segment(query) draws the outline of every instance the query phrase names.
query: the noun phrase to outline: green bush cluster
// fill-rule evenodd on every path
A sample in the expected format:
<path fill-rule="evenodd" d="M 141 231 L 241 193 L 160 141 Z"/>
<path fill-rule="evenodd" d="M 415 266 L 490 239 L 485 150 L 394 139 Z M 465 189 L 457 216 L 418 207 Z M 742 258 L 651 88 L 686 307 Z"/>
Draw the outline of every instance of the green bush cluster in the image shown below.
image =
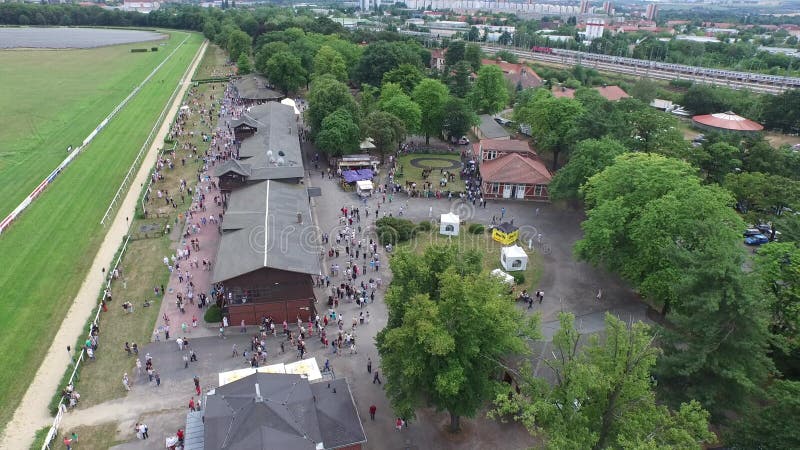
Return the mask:
<path fill-rule="evenodd" d="M 152 52 L 156 52 L 158 51 L 158 47 L 152 47 L 151 50 Z"/>
<path fill-rule="evenodd" d="M 424 221 L 417 224 L 417 231 L 431 231 L 432 227 L 431 223 L 427 221 Z"/>
<path fill-rule="evenodd" d="M 146 52 L 149 51 L 145 48 L 143 49 L 139 48 L 135 48 L 130 50 L 131 53 L 137 53 Z"/>
<path fill-rule="evenodd" d="M 510 272 L 510 275 L 514 278 L 515 282 L 515 284 L 520 285 L 524 284 L 525 282 L 525 277 L 524 272 L 518 271 L 513 271 L 515 272 Z"/>
<path fill-rule="evenodd" d="M 376 222 L 378 238 L 382 245 L 390 244 L 395 245 L 398 243 L 407 241 L 414 237 L 417 229 L 415 224 L 409 220 L 392 217 L 385 217 L 380 219 Z"/>
<path fill-rule="evenodd" d="M 204 316 L 205 322 L 210 323 L 217 323 L 222 321 L 222 315 L 223 317 L 222 311 L 215 303 L 209 307 Z"/>
<path fill-rule="evenodd" d="M 485 226 L 481 224 L 473 223 L 468 226 L 468 231 L 472 234 L 479 235 L 484 233 L 485 231 Z"/>

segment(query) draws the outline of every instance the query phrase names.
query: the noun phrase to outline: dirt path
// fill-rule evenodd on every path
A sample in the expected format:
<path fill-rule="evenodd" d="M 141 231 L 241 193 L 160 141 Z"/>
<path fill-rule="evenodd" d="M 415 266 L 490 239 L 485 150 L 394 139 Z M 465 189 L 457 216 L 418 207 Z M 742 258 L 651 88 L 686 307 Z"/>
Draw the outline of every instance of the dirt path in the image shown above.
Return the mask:
<path fill-rule="evenodd" d="M 56 390 L 65 368 L 69 365 L 69 358 L 65 346 L 74 344 L 79 336 L 86 332 L 84 326 L 97 302 L 97 297 L 102 287 L 104 280 L 103 268 L 109 267 L 115 254 L 128 230 L 128 218 L 134 213 L 139 194 L 139 186 L 146 182 L 150 171 L 157 159 L 158 147 L 162 145 L 185 94 L 191 83 L 191 79 L 205 52 L 208 44 L 206 40 L 200 47 L 192 63 L 185 73 L 180 82 L 181 87 L 170 108 L 166 117 L 145 157 L 141 166 L 111 225 L 77 294 L 72 305 L 64 318 L 53 342 L 6 430 L 1 446 L 4 448 L 29 449 L 37 430 L 52 423 L 52 418 L 48 412 L 48 404 Z"/>

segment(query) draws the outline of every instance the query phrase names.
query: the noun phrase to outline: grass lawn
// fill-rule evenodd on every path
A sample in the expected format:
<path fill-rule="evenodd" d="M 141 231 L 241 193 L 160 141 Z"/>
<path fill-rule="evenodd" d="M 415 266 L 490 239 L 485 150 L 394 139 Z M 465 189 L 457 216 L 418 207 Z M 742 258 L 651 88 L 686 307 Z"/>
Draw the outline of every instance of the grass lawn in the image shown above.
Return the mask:
<path fill-rule="evenodd" d="M 448 182 L 447 187 L 439 188 L 439 181 L 441 177 L 439 170 L 441 168 L 446 168 L 451 166 L 450 161 L 461 163 L 459 154 L 433 154 L 413 153 L 415 154 L 404 155 L 398 158 L 398 167 L 402 166 L 403 176 L 396 181 L 402 185 L 409 181 L 417 183 L 417 189 L 421 189 L 424 181 L 429 181 L 433 186 L 434 191 L 438 189 L 447 190 L 458 192 L 464 191 L 465 187 L 464 183 L 459 176 L 460 168 L 450 170 L 456 174 L 456 178 L 455 182 Z M 422 178 L 423 168 L 416 167 L 411 164 L 411 161 L 420 158 L 427 158 L 422 163 L 425 167 L 433 169 L 427 180 Z"/>
<path fill-rule="evenodd" d="M 99 222 L 127 171 L 180 78 L 188 67 L 204 37 L 198 34 L 191 34 L 190 39 L 140 92 L 98 136 L 90 146 L 0 238 L 0 291 L 4 293 L 4 300 L 0 305 L 0 348 L 5 349 L 6 357 L 0 373 L 0 429 L 6 426 L 35 373 L 78 289 L 104 236 L 104 230 Z M 170 46 L 182 41 L 187 32 L 171 32 Z"/>
<path fill-rule="evenodd" d="M 82 426 L 71 429 L 61 429 L 55 440 L 51 444 L 51 448 L 62 448 L 64 437 L 74 432 L 78 435 L 78 441 L 71 446 L 76 449 L 85 450 L 106 450 L 121 443 L 122 441 L 117 440 L 117 434 L 118 422 L 108 422 L 95 426 Z"/>
<path fill-rule="evenodd" d="M 154 300 L 153 285 L 167 285 L 168 274 L 161 260 L 166 255 L 173 253 L 174 244 L 169 237 L 161 237 L 131 241 L 121 263 L 126 283 L 112 283 L 113 304 L 100 317 L 101 347 L 96 354 L 96 360 L 83 365 L 76 388 L 82 394 L 79 408 L 85 408 L 124 396 L 126 392 L 119 381 L 123 372 L 134 374 L 135 360 L 123 350 L 125 342 L 137 342 L 141 348 L 152 339 L 152 331 L 157 320 L 161 297 L 147 309 L 141 306 L 144 299 Z M 153 195 L 147 210 L 168 215 L 154 219 L 135 218 L 132 223 L 132 233 L 139 233 L 143 227 L 163 230 L 167 222 L 172 223 L 175 230 L 182 227 L 174 225 L 181 208 L 164 207 Z M 178 192 L 180 179 L 195 180 L 201 161 L 197 159 L 187 159 L 186 166 L 176 165 L 174 170 L 163 171 L 165 179 L 157 184 L 157 188 Z M 202 69 L 210 73 L 225 68 L 225 53 L 216 46 L 209 46 L 205 56 L 198 68 L 198 72 Z M 212 105 L 211 94 L 218 100 L 224 91 L 225 83 L 203 84 L 191 89 L 196 93 L 193 98 L 198 99 L 208 108 Z M 188 142 L 197 146 L 200 153 L 205 149 L 199 131 L 208 131 L 209 127 L 198 123 L 194 139 L 187 136 L 181 139 L 180 143 Z M 136 306 L 132 314 L 124 313 L 120 304 L 129 300 Z M 202 321 L 204 312 L 190 306 L 189 311 L 197 314 L 198 320 Z M 178 157 L 190 155 L 192 152 L 177 150 Z M 144 361 L 144 353 L 139 356 Z"/>
<path fill-rule="evenodd" d="M 500 263 L 500 256 L 503 245 L 493 240 L 488 232 L 478 235 L 468 233 L 466 225 L 462 225 L 459 236 L 453 237 L 440 235 L 436 224 L 431 232 L 419 231 L 414 239 L 400 245 L 413 249 L 414 253 L 422 254 L 429 245 L 454 243 L 461 248 L 467 250 L 479 250 L 483 255 L 483 265 L 485 270 L 503 269 Z M 523 273 L 525 278 L 524 284 L 515 287 L 515 292 L 520 293 L 526 288 L 531 294 L 536 289 L 543 270 L 543 260 L 541 255 L 533 250 L 526 250 L 529 259 L 526 269 Z"/>
<path fill-rule="evenodd" d="M 186 34 L 178 33 L 171 39 L 153 42 L 151 46 L 159 46 L 159 52 L 130 53 L 130 49 L 142 47 L 141 43 L 128 44 L 91 49 L 43 50 L 0 50 L 0 79 L 4 83 L 0 92 L 0 139 L 0 180 L 0 217 L 4 217 L 26 197 L 67 155 L 65 150 L 69 144 L 76 148 L 112 109 L 161 62 L 165 59 Z M 157 76 L 154 81 L 159 82 L 163 77 Z"/>

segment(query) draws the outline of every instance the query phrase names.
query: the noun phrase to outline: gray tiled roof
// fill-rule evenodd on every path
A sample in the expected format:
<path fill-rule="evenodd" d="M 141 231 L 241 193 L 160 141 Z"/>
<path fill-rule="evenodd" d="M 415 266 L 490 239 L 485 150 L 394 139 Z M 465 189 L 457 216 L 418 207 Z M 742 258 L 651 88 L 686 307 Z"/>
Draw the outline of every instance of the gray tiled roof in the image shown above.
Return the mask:
<path fill-rule="evenodd" d="M 478 126 L 482 134 L 483 134 L 482 139 L 494 139 L 511 137 L 510 135 L 502 126 L 497 123 L 491 115 L 484 114 L 479 116 L 480 122 Z"/>
<path fill-rule="evenodd" d="M 283 95 L 267 87 L 268 83 L 267 79 L 259 75 L 252 74 L 244 76 L 239 79 L 234 81 L 233 85 L 236 90 L 239 97 L 248 100 L 279 100 L 283 98 Z"/>
<path fill-rule="evenodd" d="M 216 389 L 213 395 L 207 396 L 205 411 L 205 444 L 207 448 L 220 449 L 255 450 L 279 448 L 283 450 L 314 450 L 318 444 L 327 449 L 366 441 L 346 380 L 335 380 L 331 386 L 336 388 L 336 395 L 324 383 L 311 384 L 299 375 L 257 373 Z M 256 385 L 261 396 L 257 400 Z"/>
<path fill-rule="evenodd" d="M 249 123 L 253 123 L 258 130 L 254 135 L 243 140 L 239 152 L 240 162 L 249 166 L 250 170 L 249 180 L 301 178 L 304 173 L 297 126 L 297 119 L 292 107 L 275 102 L 267 103 L 250 107 L 245 114 Z"/>
<path fill-rule="evenodd" d="M 312 220 L 307 192 L 304 185 L 277 181 L 264 181 L 238 189 L 231 193 L 221 227 L 223 232 L 218 249 L 212 278 L 213 282 L 220 282 L 266 267 L 294 272 L 317 275 L 321 273 L 317 250 L 308 238 L 316 235 Z M 302 223 L 298 223 L 297 213 L 302 214 Z"/>

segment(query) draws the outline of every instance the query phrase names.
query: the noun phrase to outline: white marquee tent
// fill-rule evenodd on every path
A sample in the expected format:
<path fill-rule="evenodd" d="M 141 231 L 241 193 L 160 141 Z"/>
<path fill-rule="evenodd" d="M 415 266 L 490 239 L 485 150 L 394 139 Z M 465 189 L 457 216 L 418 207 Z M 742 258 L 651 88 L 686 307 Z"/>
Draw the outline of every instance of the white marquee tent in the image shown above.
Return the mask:
<path fill-rule="evenodd" d="M 512 245 L 514 246 L 503 247 L 501 251 L 501 264 L 505 269 L 507 271 L 522 271 L 526 269 L 528 260 L 528 256 L 524 250 L 518 245 Z"/>
<path fill-rule="evenodd" d="M 293 108 L 295 115 L 300 115 L 301 113 L 298 108 L 297 109 L 296 102 L 292 99 L 288 98 L 284 98 L 280 103 L 284 105 L 290 106 Z"/>
<path fill-rule="evenodd" d="M 451 213 L 446 213 L 441 215 L 440 220 L 440 234 L 444 235 L 455 236 L 459 235 L 459 230 L 460 218 L 458 215 Z"/>

